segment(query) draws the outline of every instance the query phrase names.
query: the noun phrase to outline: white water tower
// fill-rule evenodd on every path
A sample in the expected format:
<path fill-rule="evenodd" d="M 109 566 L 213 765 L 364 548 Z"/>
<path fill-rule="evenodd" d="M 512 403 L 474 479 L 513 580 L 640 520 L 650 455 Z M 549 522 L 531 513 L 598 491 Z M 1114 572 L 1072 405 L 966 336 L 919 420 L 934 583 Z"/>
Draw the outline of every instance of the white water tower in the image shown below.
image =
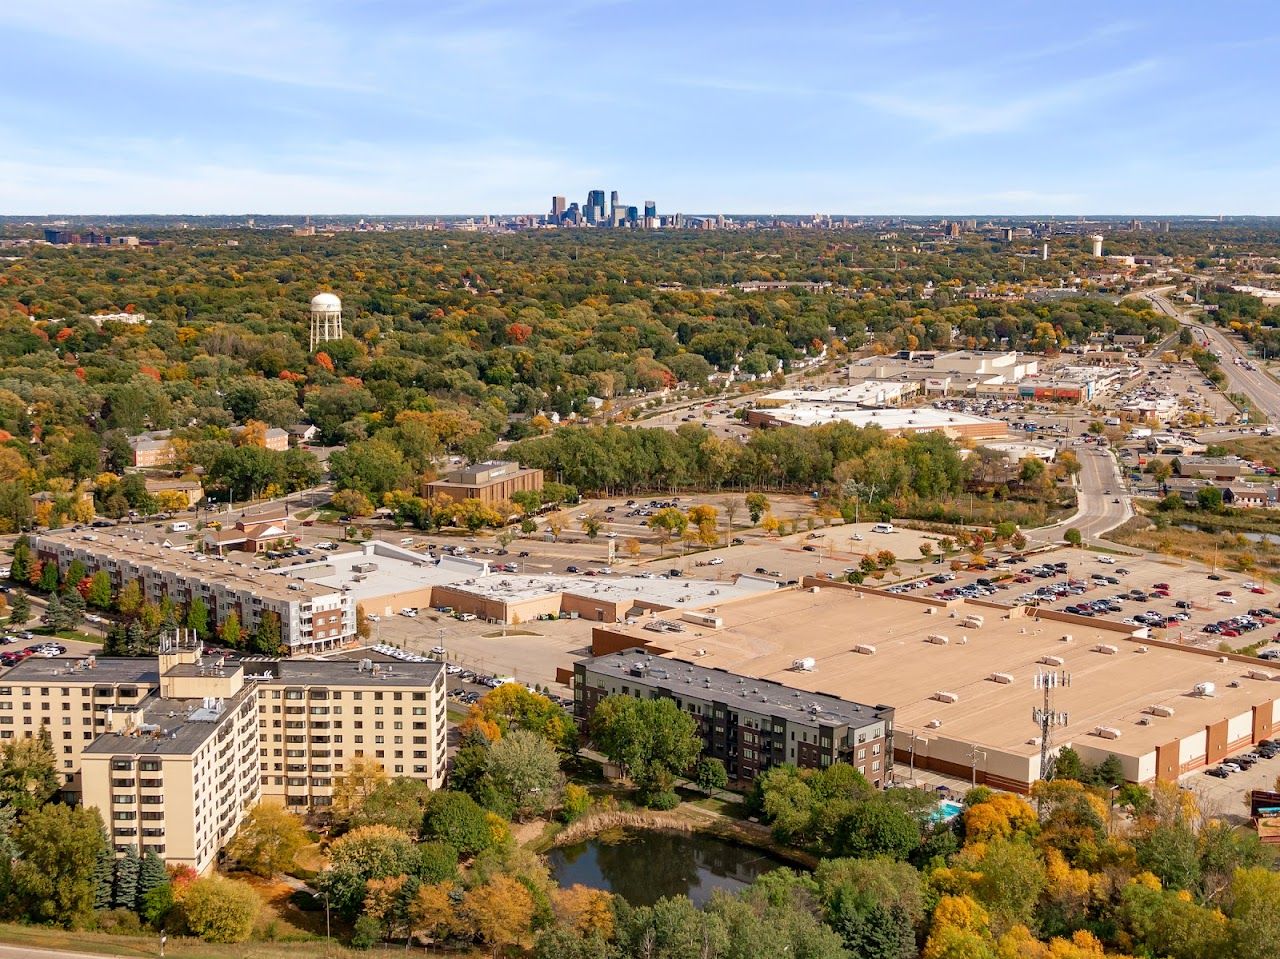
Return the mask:
<path fill-rule="evenodd" d="M 331 293 L 323 292 L 314 296 L 310 303 L 310 349 L 313 353 L 320 343 L 342 338 L 342 306 L 339 297 Z"/>
<path fill-rule="evenodd" d="M 1096 258 L 1101 258 L 1103 255 L 1103 243 L 1104 237 L 1101 235 L 1091 235 L 1092 247 L 1092 255 Z"/>

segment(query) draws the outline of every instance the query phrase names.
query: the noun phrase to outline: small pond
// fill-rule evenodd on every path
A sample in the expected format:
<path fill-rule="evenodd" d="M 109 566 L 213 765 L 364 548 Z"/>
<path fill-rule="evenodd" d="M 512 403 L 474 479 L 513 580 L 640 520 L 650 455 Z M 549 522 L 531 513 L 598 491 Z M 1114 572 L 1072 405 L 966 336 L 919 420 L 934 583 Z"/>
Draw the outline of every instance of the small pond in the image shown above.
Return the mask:
<path fill-rule="evenodd" d="M 609 891 L 636 905 L 650 905 L 665 896 L 687 896 L 698 906 L 708 901 L 717 888 L 731 893 L 743 889 L 761 875 L 786 864 L 763 852 L 708 835 L 610 829 L 589 840 L 551 850 L 546 856 L 554 879 L 563 887 L 579 884 Z"/>

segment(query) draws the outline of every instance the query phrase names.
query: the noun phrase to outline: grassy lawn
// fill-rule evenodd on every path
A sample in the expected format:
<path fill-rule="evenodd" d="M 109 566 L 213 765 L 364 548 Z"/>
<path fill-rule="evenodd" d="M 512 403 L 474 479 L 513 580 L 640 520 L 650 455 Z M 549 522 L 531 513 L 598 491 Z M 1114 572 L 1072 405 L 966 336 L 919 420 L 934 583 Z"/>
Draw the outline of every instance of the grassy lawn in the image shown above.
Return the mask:
<path fill-rule="evenodd" d="M 116 957 L 153 957 L 159 955 L 158 936 L 112 936 L 90 932 L 73 932 L 49 927 L 0 924 L 0 944 L 29 947 L 33 949 L 64 950 Z M 320 959 L 355 956 L 362 954 L 325 941 L 291 942 L 253 942 L 238 944 L 209 944 L 199 940 L 170 935 L 166 947 L 165 955 L 184 959 Z"/>
<path fill-rule="evenodd" d="M 47 627 L 38 627 L 30 631 L 37 635 L 54 637 L 97 645 L 102 645 L 104 641 L 102 637 L 92 635 L 75 630 L 61 630 L 55 631 Z"/>

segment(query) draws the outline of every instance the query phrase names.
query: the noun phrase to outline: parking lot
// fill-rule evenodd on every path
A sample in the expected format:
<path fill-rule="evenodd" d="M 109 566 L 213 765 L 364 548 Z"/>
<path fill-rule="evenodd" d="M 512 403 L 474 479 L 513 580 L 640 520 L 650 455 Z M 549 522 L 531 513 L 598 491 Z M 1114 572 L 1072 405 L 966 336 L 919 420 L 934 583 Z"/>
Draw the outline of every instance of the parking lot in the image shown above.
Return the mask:
<path fill-rule="evenodd" d="M 906 584 L 937 598 L 985 597 L 1013 605 L 1031 603 L 1092 618 L 1099 617 L 1151 628 L 1153 637 L 1217 650 L 1224 641 L 1236 649 L 1264 640 L 1271 642 L 1280 638 L 1280 597 L 1273 586 L 1247 575 L 1154 556 L 1125 555 L 1065 548 L 1016 558 L 1006 558 L 982 571 L 939 571 Z M 1280 660 L 1280 644 L 1262 651 L 1263 658 Z"/>

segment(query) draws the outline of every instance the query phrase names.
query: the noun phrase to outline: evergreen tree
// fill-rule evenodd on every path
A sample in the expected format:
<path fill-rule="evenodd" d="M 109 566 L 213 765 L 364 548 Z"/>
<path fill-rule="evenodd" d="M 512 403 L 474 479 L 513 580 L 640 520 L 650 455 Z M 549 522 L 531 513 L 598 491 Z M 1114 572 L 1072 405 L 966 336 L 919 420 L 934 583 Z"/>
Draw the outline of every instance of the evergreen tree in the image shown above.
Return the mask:
<path fill-rule="evenodd" d="M 140 621 L 134 620 L 127 625 L 125 632 L 126 640 L 125 655 L 134 656 L 144 653 L 148 645 L 145 631 Z"/>
<path fill-rule="evenodd" d="M 86 611 L 86 604 L 84 598 L 75 588 L 67 593 L 62 602 L 62 625 L 56 628 L 67 629 L 75 629 L 83 623 Z"/>
<path fill-rule="evenodd" d="M 139 902 L 139 885 L 141 862 L 132 844 L 125 855 L 116 861 L 112 902 L 114 907 L 136 910 Z"/>
<path fill-rule="evenodd" d="M 102 835 L 102 847 L 98 855 L 92 879 L 94 886 L 94 899 L 93 906 L 95 910 L 108 909 L 112 906 L 115 865 L 115 860 L 110 842 L 104 828 Z"/>
<path fill-rule="evenodd" d="M 63 618 L 62 605 L 61 598 L 55 593 L 50 593 L 47 602 L 46 610 L 42 617 L 42 622 L 47 626 L 55 630 L 60 629 Z"/>
<path fill-rule="evenodd" d="M 19 589 L 14 593 L 12 598 L 9 619 L 9 625 L 16 627 L 24 627 L 31 616 L 31 607 L 28 595 L 24 590 Z"/>
<path fill-rule="evenodd" d="M 143 903 L 148 894 L 159 887 L 166 885 L 170 881 L 163 861 L 156 853 L 148 851 L 141 860 L 137 888 L 137 895 L 139 906 Z"/>
<path fill-rule="evenodd" d="M 10 579 L 16 582 L 27 582 L 31 572 L 32 556 L 29 541 L 24 533 L 15 543 L 10 570 Z"/>
<path fill-rule="evenodd" d="M 879 903 L 872 903 L 864 908 L 847 908 L 834 918 L 833 925 L 852 954 L 863 959 L 914 959 L 918 955 L 914 932 L 910 918 L 899 904 L 886 905 Z"/>
<path fill-rule="evenodd" d="M 119 623 L 113 623 L 108 630 L 103 645 L 103 656 L 128 656 L 127 645 L 127 636 L 125 627 Z"/>

